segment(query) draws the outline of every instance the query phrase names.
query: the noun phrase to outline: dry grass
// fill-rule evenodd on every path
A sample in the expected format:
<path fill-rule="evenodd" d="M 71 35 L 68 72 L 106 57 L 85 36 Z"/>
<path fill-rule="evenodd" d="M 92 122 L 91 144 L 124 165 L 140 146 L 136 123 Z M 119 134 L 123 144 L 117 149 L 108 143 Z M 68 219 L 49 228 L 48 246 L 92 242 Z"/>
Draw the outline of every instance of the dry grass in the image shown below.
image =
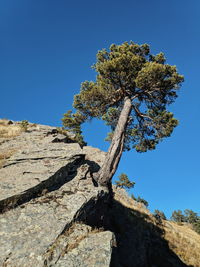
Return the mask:
<path fill-rule="evenodd" d="M 82 240 L 86 238 L 88 235 L 88 233 L 85 233 L 81 235 L 77 237 L 75 237 L 77 238 L 72 241 L 74 242 L 69 242 L 65 248 L 62 252 L 61 255 L 63 256 L 67 253 L 78 247 L 78 246 Z"/>
<path fill-rule="evenodd" d="M 0 125 L 1 125 L 5 126 L 10 124 L 10 120 L 6 119 L 0 119 Z"/>
<path fill-rule="evenodd" d="M 55 256 L 56 257 L 57 250 L 60 250 L 60 255 L 63 256 L 67 253 L 78 247 L 81 241 L 88 237 L 91 234 L 99 233 L 105 230 L 102 228 L 95 228 L 93 229 L 89 226 L 85 225 L 85 224 L 80 222 L 78 223 L 74 222 L 70 227 L 70 228 L 65 231 L 62 235 L 60 235 L 50 247 L 46 253 L 44 257 L 48 260 L 52 260 Z"/>
<path fill-rule="evenodd" d="M 0 119 L 0 144 L 16 136 L 20 135 L 23 130 L 21 126 L 13 123 L 7 119 Z M 16 151 L 16 149 L 9 149 L 5 150 L 5 149 L 0 151 L 0 168 L 2 168 L 5 164 L 7 159 L 11 157 Z"/>
<path fill-rule="evenodd" d="M 10 124 L 8 123 L 11 121 L 4 119 L 0 119 L 0 138 L 4 138 L 7 139 L 12 138 L 16 136 L 20 135 L 23 130 L 21 126 L 20 125 Z"/>
<path fill-rule="evenodd" d="M 128 208 L 133 209 L 145 214 L 151 215 L 150 211 L 143 205 L 145 204 L 136 201 L 131 198 L 130 197 L 125 190 L 125 189 L 120 188 L 116 188 L 116 186 L 113 186 L 113 190 L 115 194 L 114 198 L 124 206 Z"/>
<path fill-rule="evenodd" d="M 176 223 L 169 221 L 165 221 L 164 226 L 165 234 L 164 238 L 168 241 L 169 246 L 187 265 L 191 265 L 195 267 L 200 267 L 200 235 L 193 231 L 190 226 L 186 224 L 180 225 Z"/>
<path fill-rule="evenodd" d="M 158 225 L 164 230 L 164 236 L 163 236 L 168 243 L 171 250 L 177 255 L 178 255 L 183 262 L 194 267 L 200 267 L 200 235 L 193 230 L 190 225 L 186 224 L 181 225 L 177 223 L 165 220 L 162 220 L 162 223 Z M 145 208 L 143 204 L 137 202 L 130 198 L 124 189 L 117 189 L 114 186 L 115 199 L 128 208 L 139 211 L 140 213 L 144 213 L 149 215 L 149 221 L 153 224 L 157 223 L 154 217 L 149 210 Z"/>
<path fill-rule="evenodd" d="M 5 160 L 1 160 L 0 158 L 0 170 L 5 164 Z"/>
<path fill-rule="evenodd" d="M 102 228 L 97 228 L 91 229 L 83 224 L 81 223 L 74 223 L 70 228 L 65 234 L 70 236 L 71 235 L 74 237 L 69 240 L 70 241 L 65 248 L 64 252 L 63 250 L 63 255 L 72 250 L 75 248 L 77 248 L 81 241 L 87 237 L 91 234 L 99 233 L 105 230 Z M 82 225 L 84 230 L 81 235 L 77 235 L 76 233 L 77 229 L 81 228 Z"/>
<path fill-rule="evenodd" d="M 7 159 L 11 157 L 16 151 L 17 150 L 11 149 L 13 150 L 1 151 L 0 154 L 0 168 L 2 168 L 5 164 Z"/>

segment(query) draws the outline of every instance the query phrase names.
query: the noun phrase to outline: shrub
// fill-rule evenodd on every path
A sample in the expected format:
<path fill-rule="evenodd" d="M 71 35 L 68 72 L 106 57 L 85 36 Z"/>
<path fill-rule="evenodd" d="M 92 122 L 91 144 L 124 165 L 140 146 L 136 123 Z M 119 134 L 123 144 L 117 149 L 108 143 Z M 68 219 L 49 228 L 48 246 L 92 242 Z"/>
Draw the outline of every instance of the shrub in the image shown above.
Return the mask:
<path fill-rule="evenodd" d="M 146 209 L 148 207 L 149 203 L 144 199 L 139 196 L 137 198 L 132 194 L 131 193 L 131 198 L 136 201 L 141 203 L 145 205 Z"/>
<path fill-rule="evenodd" d="M 122 173 L 118 178 L 120 179 L 117 181 L 116 180 L 116 185 L 117 187 L 129 189 L 134 187 L 135 183 L 136 182 L 131 182 L 126 174 Z"/>
<path fill-rule="evenodd" d="M 196 231 L 199 235 L 200 233 L 200 217 L 199 220 L 193 224 L 193 228 L 195 232 Z"/>
<path fill-rule="evenodd" d="M 135 201 L 137 201 L 137 198 L 132 194 L 131 193 L 131 198 Z"/>
<path fill-rule="evenodd" d="M 165 220 L 166 220 L 166 216 L 165 216 L 164 212 L 156 209 L 154 212 L 154 216 L 158 221 Z"/>
<path fill-rule="evenodd" d="M 149 206 L 149 203 L 144 199 L 139 196 L 138 197 L 136 200 L 136 201 L 144 204 L 146 208 L 147 207 Z"/>
<path fill-rule="evenodd" d="M 28 130 L 29 122 L 26 120 L 22 120 L 20 124 L 20 125 L 22 129 L 22 130 L 26 132 Z"/>
<path fill-rule="evenodd" d="M 88 144 L 84 141 L 83 136 L 82 134 L 78 132 L 74 132 L 74 133 L 73 132 L 69 130 L 64 128 L 65 127 L 57 127 L 57 131 L 61 134 L 62 134 L 68 137 L 72 142 L 76 142 L 82 147 L 87 145 Z M 73 134 L 72 136 L 71 137 L 69 133 Z"/>
<path fill-rule="evenodd" d="M 188 209 L 184 210 L 184 214 L 183 215 L 181 210 L 174 211 L 172 214 L 171 219 L 176 222 L 178 223 L 182 223 L 183 222 L 191 224 L 194 231 L 196 231 L 199 235 L 200 233 L 200 216 L 195 212 L 191 210 Z"/>
<path fill-rule="evenodd" d="M 185 211 L 184 209 L 185 217 L 185 221 L 191 224 L 197 223 L 199 220 L 199 218 L 196 212 L 192 211 L 193 210 L 186 209 Z"/>
<path fill-rule="evenodd" d="M 176 210 L 178 211 L 173 211 L 171 218 L 171 220 L 172 220 L 179 223 L 187 221 L 186 220 L 186 219 L 184 215 L 183 215 L 181 210 Z"/>

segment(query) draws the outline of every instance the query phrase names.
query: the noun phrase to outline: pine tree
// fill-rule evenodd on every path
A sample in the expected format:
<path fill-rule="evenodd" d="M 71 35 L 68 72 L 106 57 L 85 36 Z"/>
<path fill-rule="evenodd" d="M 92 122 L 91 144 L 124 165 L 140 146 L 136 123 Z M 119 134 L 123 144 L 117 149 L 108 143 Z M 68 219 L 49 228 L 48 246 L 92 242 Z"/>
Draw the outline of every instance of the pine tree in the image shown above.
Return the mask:
<path fill-rule="evenodd" d="M 173 211 L 171 218 L 172 221 L 173 219 L 173 221 L 181 223 L 182 222 L 186 222 L 186 217 L 183 215 L 181 210 L 176 210 L 178 211 Z"/>
<path fill-rule="evenodd" d="M 186 222 L 187 222 L 191 224 L 197 223 L 199 219 L 199 217 L 197 213 L 191 210 L 188 209 L 184 210 L 184 211 Z"/>
<path fill-rule="evenodd" d="M 198 216 L 198 214 L 192 210 L 188 209 L 186 209 L 185 211 L 184 209 L 185 218 L 186 222 L 192 224 L 193 229 L 199 234 L 200 234 L 200 216 Z"/>
<path fill-rule="evenodd" d="M 134 187 L 135 183 L 136 182 L 131 182 L 126 174 L 122 173 L 119 177 L 119 179 L 120 180 L 116 181 L 116 186 L 119 187 L 129 189 Z"/>
<path fill-rule="evenodd" d="M 156 55 L 151 55 L 149 44 L 138 45 L 131 41 L 118 45 L 112 44 L 107 52 L 106 48 L 97 53 L 97 60 L 93 67 L 97 73 L 96 81 L 86 81 L 82 83 L 80 93 L 75 95 L 73 106 L 77 111 L 73 114 L 70 112 L 66 113 L 63 121 L 64 127 L 75 130 L 77 134 L 81 135 L 81 124 L 93 118 L 103 119 L 111 128 L 111 132 L 107 138 L 111 143 L 104 163 L 98 173 L 94 178 L 101 186 L 110 186 L 112 177 L 115 173 L 123 151 L 133 148 L 140 152 L 155 149 L 157 144 L 165 138 L 170 136 L 174 129 L 178 124 L 172 113 L 167 110 L 168 105 L 174 102 L 177 96 L 177 91 L 184 79 L 183 76 L 178 74 L 176 67 L 165 63 L 166 61 L 164 54 L 160 53 Z"/>
<path fill-rule="evenodd" d="M 85 117 L 79 113 L 74 114 L 73 115 L 71 110 L 69 110 L 69 111 L 65 113 L 63 119 L 62 117 L 63 125 L 69 129 L 70 129 L 71 132 L 75 134 L 74 140 L 82 147 L 87 144 L 84 140 L 82 134 L 81 127 L 81 123 L 84 121 Z"/>
<path fill-rule="evenodd" d="M 154 215 L 155 217 L 158 221 L 165 220 L 166 220 L 166 216 L 165 216 L 164 212 L 157 209 L 154 211 Z"/>

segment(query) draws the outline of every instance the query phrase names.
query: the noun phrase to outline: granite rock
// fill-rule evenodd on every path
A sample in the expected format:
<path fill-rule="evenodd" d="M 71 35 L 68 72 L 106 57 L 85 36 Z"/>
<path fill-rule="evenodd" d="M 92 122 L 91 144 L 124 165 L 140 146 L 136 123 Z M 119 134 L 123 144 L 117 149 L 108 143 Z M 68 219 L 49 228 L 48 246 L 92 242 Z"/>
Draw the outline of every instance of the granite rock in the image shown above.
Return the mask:
<path fill-rule="evenodd" d="M 12 149 L 16 152 L 9 158 L 0 172 L 0 266 L 25 266 L 99 266 L 109 266 L 111 255 L 111 245 L 112 233 L 108 231 L 94 233 L 92 228 L 87 225 L 81 224 L 75 220 L 79 211 L 91 199 L 98 198 L 99 188 L 94 186 L 91 173 L 98 170 L 105 156 L 105 153 L 91 147 L 82 149 L 77 143 L 66 143 L 66 137 L 56 132 L 54 128 L 47 126 L 37 126 L 30 131 L 22 134 L 1 144 L 1 150 Z M 94 265 L 88 265 L 89 262 Z M 71 249 L 67 249 L 70 245 Z"/>

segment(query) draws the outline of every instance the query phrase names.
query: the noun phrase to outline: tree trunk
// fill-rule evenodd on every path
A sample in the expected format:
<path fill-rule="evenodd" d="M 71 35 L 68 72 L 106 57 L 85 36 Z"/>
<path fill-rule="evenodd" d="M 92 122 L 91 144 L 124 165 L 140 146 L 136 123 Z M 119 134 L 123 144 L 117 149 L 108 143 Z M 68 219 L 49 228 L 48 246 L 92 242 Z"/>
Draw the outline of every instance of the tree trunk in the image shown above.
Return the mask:
<path fill-rule="evenodd" d="M 103 164 L 98 174 L 96 179 L 99 184 L 103 186 L 109 186 L 111 182 L 111 180 L 117 169 L 123 150 L 125 134 L 125 132 L 128 120 L 131 110 L 132 106 L 131 99 L 127 97 L 125 97 L 124 104 L 123 108 L 120 114 L 117 125 L 115 129 L 111 144 L 107 153 L 107 155 Z"/>

